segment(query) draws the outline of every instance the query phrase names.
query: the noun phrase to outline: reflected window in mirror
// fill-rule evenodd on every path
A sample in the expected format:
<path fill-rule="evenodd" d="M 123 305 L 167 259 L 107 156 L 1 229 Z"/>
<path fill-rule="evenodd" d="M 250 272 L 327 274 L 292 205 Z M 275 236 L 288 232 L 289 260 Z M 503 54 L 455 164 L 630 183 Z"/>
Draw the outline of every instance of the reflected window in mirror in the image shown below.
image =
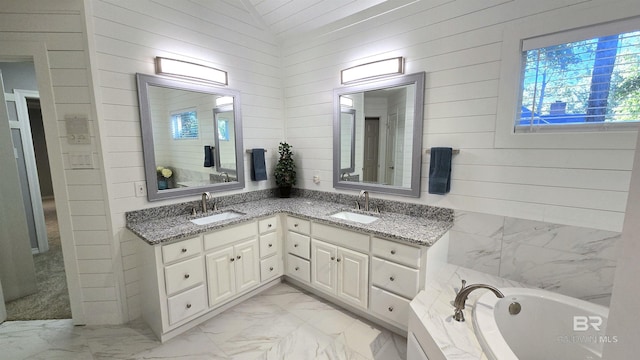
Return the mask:
<path fill-rule="evenodd" d="M 244 188 L 243 161 L 235 161 L 242 155 L 242 139 L 239 92 L 230 89 L 149 75 L 137 74 L 139 96 L 143 147 L 149 201 L 201 193 L 205 191 L 219 191 Z M 171 177 L 160 176 L 159 168 L 171 169 Z M 222 135 L 227 140 L 219 140 Z"/>
<path fill-rule="evenodd" d="M 196 110 L 192 108 L 192 109 L 183 110 L 171 112 L 170 116 L 171 120 L 173 138 L 174 140 L 189 139 L 198 139 L 199 135 L 197 114 Z"/>
<path fill-rule="evenodd" d="M 424 73 L 417 73 L 334 90 L 334 187 L 342 189 L 363 190 L 407 196 L 419 197 L 420 191 L 422 132 L 424 101 Z"/>

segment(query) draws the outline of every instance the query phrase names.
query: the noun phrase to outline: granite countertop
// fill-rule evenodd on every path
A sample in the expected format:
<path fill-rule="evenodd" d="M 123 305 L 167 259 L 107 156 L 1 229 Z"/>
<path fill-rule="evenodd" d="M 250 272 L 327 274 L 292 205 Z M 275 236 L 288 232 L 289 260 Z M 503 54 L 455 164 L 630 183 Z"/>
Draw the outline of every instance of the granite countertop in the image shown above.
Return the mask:
<path fill-rule="evenodd" d="M 222 207 L 216 212 L 209 212 L 206 216 L 227 211 L 234 211 L 244 214 L 238 217 L 205 225 L 195 225 L 189 220 L 205 216 L 201 214 L 194 216 L 181 214 L 169 215 L 163 214 L 160 210 L 156 210 L 156 216 L 148 216 L 152 209 L 142 210 L 138 212 L 148 212 L 143 216 L 138 216 L 135 211 L 127 214 L 127 228 L 151 245 L 182 239 L 191 236 L 279 213 L 282 213 L 330 225 L 336 225 L 347 229 L 364 232 L 383 237 L 425 246 L 430 246 L 449 230 L 453 224 L 452 217 L 445 211 L 442 216 L 435 215 L 426 217 L 408 215 L 392 212 L 384 212 L 379 213 L 358 211 L 339 203 L 303 197 L 297 198 L 269 198 L 239 203 Z M 335 218 L 329 215 L 346 210 L 379 217 L 375 222 L 368 224 L 363 224 Z"/>
<path fill-rule="evenodd" d="M 531 287 L 524 284 L 462 267 L 445 263 L 427 283 L 425 289 L 419 292 L 411 303 L 411 317 L 415 316 L 423 329 L 417 329 L 427 331 L 416 336 L 430 337 L 433 342 L 418 338 L 430 359 L 453 359 L 486 360 L 487 358 L 475 334 L 473 326 L 473 309 L 478 298 L 486 293 L 483 290 L 470 293 L 464 310 L 465 316 L 465 322 L 458 322 L 453 319 L 454 308 L 452 304 L 461 285 L 462 279 L 466 280 L 468 284 L 482 283 L 492 285 L 498 288 L 517 287 Z M 427 349 L 430 344 L 435 344 L 438 349 Z M 410 325 L 412 331 L 416 330 Z"/>

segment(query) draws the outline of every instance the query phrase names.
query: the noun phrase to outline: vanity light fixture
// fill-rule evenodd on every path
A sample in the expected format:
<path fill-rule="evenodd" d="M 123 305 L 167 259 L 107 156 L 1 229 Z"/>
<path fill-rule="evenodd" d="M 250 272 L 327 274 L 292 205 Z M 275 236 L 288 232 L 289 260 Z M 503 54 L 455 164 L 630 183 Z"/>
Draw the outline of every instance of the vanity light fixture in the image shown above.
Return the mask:
<path fill-rule="evenodd" d="M 189 62 L 161 57 L 155 57 L 156 74 L 166 75 L 197 80 L 201 80 L 221 85 L 228 85 L 227 72 L 214 68 Z"/>
<path fill-rule="evenodd" d="M 232 105 L 234 101 L 233 97 L 229 96 L 224 96 L 216 98 L 215 103 L 216 103 L 216 107 L 220 107 L 226 105 Z"/>
<path fill-rule="evenodd" d="M 368 79 L 404 74 L 404 57 L 396 57 L 355 66 L 341 71 L 341 83 L 344 84 L 351 83 Z"/>
<path fill-rule="evenodd" d="M 354 103 L 353 99 L 344 96 L 340 96 L 340 105 L 346 107 L 353 107 Z"/>

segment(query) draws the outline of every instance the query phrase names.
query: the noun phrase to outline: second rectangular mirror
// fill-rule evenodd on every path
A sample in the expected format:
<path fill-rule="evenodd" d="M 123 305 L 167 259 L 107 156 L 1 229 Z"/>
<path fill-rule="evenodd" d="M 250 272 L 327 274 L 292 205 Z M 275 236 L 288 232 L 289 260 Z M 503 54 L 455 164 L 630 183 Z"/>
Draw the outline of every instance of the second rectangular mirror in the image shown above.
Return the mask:
<path fill-rule="evenodd" d="M 149 201 L 201 193 L 205 191 L 219 191 L 242 188 L 244 184 L 242 153 L 242 131 L 239 93 L 233 90 L 186 81 L 177 80 L 156 76 L 137 74 L 147 189 Z"/>

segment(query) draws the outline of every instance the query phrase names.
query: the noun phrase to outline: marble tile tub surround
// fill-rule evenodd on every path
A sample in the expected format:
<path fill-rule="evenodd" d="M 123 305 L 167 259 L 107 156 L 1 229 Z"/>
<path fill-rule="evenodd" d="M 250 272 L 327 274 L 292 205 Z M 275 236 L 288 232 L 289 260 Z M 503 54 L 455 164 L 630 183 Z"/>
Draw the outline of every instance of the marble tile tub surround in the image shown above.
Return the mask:
<path fill-rule="evenodd" d="M 616 264 L 615 248 L 621 234 L 616 232 L 499 216 L 469 212 L 456 211 L 454 225 L 450 232 L 449 262 L 453 264 L 524 283 L 547 290 L 608 306 L 611 294 Z"/>
<path fill-rule="evenodd" d="M 411 310 L 409 316 L 409 328 L 414 331 L 421 344 L 429 354 L 429 358 L 438 359 L 471 359 L 486 360 L 487 358 L 475 335 L 473 327 L 473 310 L 476 300 L 486 292 L 480 291 L 474 291 L 469 296 L 464 310 L 466 322 L 457 322 L 452 319 L 454 309 L 452 303 L 456 296 L 456 292 L 460 289 L 462 279 L 466 280 L 468 284 L 482 283 L 492 285 L 498 288 L 517 287 L 531 287 L 516 281 L 506 279 L 458 266 L 447 264 L 440 268 L 426 288 L 418 294 L 410 304 Z"/>
<path fill-rule="evenodd" d="M 335 195 L 313 191 L 304 191 L 296 190 L 293 197 L 284 199 L 272 197 L 273 191 L 262 191 L 219 197 L 209 201 L 218 202 L 219 212 L 231 210 L 245 214 L 233 219 L 205 225 L 195 225 L 188 220 L 195 218 L 190 214 L 192 207 L 199 207 L 199 201 L 190 202 L 135 211 L 126 213 L 127 228 L 150 244 L 154 244 L 179 239 L 257 218 L 280 213 L 284 213 L 311 220 L 359 231 L 363 231 L 379 236 L 420 245 L 430 246 L 449 230 L 453 223 L 453 210 L 422 205 L 406 204 L 405 213 L 389 212 L 389 209 L 402 209 L 398 201 L 378 201 L 383 210 L 380 214 L 368 213 L 381 219 L 369 224 L 362 224 L 334 218 L 329 215 L 345 210 L 359 212 L 353 209 L 357 197 L 352 195 Z"/>

